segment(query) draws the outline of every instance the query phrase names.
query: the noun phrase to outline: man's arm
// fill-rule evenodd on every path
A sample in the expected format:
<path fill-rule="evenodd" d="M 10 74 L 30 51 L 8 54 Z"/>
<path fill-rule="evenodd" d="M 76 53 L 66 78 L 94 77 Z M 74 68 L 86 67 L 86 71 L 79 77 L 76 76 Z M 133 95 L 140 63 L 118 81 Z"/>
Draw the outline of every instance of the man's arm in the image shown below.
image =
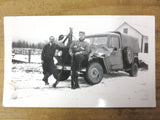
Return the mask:
<path fill-rule="evenodd" d="M 89 45 L 86 41 L 84 45 L 84 51 L 82 51 L 80 52 L 84 55 L 88 55 L 88 54 L 90 51 Z"/>
<path fill-rule="evenodd" d="M 45 45 L 44 48 L 42 50 L 41 56 L 41 60 L 44 60 L 46 47 Z"/>

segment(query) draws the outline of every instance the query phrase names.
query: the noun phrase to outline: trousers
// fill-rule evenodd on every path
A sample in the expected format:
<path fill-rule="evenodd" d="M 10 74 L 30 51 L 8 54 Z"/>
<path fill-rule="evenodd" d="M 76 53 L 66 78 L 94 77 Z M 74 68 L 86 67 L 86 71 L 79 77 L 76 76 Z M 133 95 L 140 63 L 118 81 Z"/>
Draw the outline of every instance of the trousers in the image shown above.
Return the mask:
<path fill-rule="evenodd" d="M 53 74 L 54 76 L 55 72 L 54 72 L 56 67 L 53 60 L 46 60 L 44 61 L 43 61 L 42 65 L 44 77 L 44 78 L 47 82 L 49 76 Z"/>
<path fill-rule="evenodd" d="M 72 57 L 71 60 L 72 58 L 71 63 L 71 72 L 72 70 L 71 75 L 71 87 L 74 88 L 79 88 L 78 77 L 78 71 L 80 71 L 82 67 L 83 61 L 84 63 L 87 59 L 87 56 L 85 55 L 80 54 L 76 55 L 74 53 Z"/>

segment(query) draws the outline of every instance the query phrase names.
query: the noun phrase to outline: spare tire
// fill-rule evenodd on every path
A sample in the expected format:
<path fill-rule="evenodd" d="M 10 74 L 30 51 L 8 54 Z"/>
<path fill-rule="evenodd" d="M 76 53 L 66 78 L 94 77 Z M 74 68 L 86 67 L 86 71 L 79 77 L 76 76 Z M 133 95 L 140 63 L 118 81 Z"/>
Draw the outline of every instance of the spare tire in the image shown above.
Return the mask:
<path fill-rule="evenodd" d="M 55 70 L 53 74 L 53 75 L 56 80 L 59 79 L 61 81 L 67 80 L 68 79 L 70 75 L 70 71 L 62 70 Z"/>
<path fill-rule="evenodd" d="M 132 63 L 131 66 L 131 70 L 129 71 L 129 75 L 133 77 L 136 77 L 138 72 L 138 67 L 137 63 Z"/>
<path fill-rule="evenodd" d="M 133 58 L 133 52 L 129 47 L 125 47 L 123 52 L 124 54 L 123 53 L 123 58 L 125 63 L 130 65 L 133 61 L 134 56 Z"/>

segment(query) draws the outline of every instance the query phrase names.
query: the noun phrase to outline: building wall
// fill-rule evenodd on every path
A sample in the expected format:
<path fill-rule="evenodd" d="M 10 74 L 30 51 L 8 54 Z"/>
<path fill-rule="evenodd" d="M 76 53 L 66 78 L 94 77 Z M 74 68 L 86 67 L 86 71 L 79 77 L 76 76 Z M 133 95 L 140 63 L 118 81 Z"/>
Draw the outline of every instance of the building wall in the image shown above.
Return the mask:
<path fill-rule="evenodd" d="M 134 29 L 128 25 L 126 24 L 124 24 L 117 29 L 115 30 L 125 34 L 127 34 L 134 37 L 138 38 L 139 42 L 139 47 L 141 51 L 142 36 L 143 37 L 141 34 Z M 128 33 L 124 33 L 124 29 L 128 28 L 126 29 L 128 29 Z"/>

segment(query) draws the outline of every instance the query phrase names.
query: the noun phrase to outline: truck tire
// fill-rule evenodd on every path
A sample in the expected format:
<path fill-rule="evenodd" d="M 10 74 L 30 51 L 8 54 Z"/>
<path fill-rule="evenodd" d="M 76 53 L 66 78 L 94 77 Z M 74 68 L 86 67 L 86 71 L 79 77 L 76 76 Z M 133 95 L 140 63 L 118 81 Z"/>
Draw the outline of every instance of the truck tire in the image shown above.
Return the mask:
<path fill-rule="evenodd" d="M 138 72 L 138 67 L 137 63 L 134 62 L 131 66 L 131 70 L 129 71 L 129 75 L 133 77 L 136 77 Z"/>
<path fill-rule="evenodd" d="M 60 77 L 59 80 L 62 81 L 67 80 L 70 75 L 70 71 L 61 70 L 63 71 L 59 70 L 56 70 L 56 71 L 53 75 L 55 79 L 58 79 L 58 75 Z"/>
<path fill-rule="evenodd" d="M 103 77 L 103 69 L 101 65 L 101 64 L 98 63 L 98 62 L 94 62 L 90 64 L 87 68 L 86 74 L 85 77 L 86 82 L 92 85 L 97 84 L 100 82 L 101 82 L 101 81 Z"/>
<path fill-rule="evenodd" d="M 124 57 L 123 57 L 126 64 L 130 65 L 133 61 L 133 53 L 131 49 L 127 47 L 125 48 L 124 49 Z"/>

